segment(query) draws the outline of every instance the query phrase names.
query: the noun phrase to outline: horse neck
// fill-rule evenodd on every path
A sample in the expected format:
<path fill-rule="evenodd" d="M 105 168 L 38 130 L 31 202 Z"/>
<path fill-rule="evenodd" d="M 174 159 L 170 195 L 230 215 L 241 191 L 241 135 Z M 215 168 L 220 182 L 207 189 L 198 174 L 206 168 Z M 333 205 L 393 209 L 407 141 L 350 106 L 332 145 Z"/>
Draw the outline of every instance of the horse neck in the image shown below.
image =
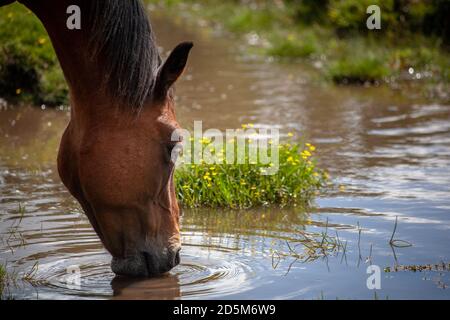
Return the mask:
<path fill-rule="evenodd" d="M 102 101 L 101 94 L 102 90 L 98 87 L 101 82 L 100 75 L 96 72 L 97 68 L 89 55 L 88 45 L 89 40 L 88 35 L 83 29 L 83 18 L 88 16 L 88 7 L 85 0 L 28 0 L 23 3 L 40 19 L 48 33 L 59 61 L 70 90 L 72 109 L 80 113 L 85 109 L 95 109 L 88 107 L 96 102 L 96 100 Z M 69 5 L 77 4 L 81 8 L 82 20 L 81 30 L 69 30 L 66 25 L 68 16 L 66 12 Z"/>

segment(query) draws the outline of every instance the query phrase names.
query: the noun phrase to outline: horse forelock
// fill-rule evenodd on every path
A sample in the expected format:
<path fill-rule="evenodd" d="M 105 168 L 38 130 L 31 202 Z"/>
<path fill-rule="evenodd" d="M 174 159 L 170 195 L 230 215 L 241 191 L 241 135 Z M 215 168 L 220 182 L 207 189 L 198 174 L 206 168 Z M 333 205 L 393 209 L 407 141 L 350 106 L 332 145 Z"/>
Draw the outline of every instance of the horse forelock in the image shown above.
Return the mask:
<path fill-rule="evenodd" d="M 140 0 L 90 0 L 90 36 L 89 45 L 92 56 L 102 72 L 104 84 L 111 97 L 122 106 L 131 108 L 135 110 L 140 110 L 151 93 L 155 82 L 157 70 L 160 64 L 161 60 L 147 13 Z"/>

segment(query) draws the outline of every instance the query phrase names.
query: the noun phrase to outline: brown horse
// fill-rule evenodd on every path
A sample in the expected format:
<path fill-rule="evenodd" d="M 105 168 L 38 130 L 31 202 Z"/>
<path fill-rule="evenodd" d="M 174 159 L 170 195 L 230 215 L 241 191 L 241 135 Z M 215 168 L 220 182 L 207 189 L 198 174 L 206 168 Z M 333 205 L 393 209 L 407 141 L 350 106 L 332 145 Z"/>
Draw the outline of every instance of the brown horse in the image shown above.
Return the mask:
<path fill-rule="evenodd" d="M 132 276 L 150 276 L 167 272 L 180 262 L 179 208 L 175 196 L 173 178 L 174 168 L 172 151 L 178 144 L 171 140 L 172 131 L 180 127 L 175 118 L 172 86 L 184 70 L 193 43 L 182 43 L 175 48 L 166 61 L 162 62 L 156 46 L 148 17 L 140 0 L 21 0 L 20 2 L 30 9 L 42 22 L 50 37 L 70 89 L 71 119 L 62 138 L 58 158 L 58 168 L 61 179 L 73 196 L 78 200 L 103 244 L 113 257 L 111 267 L 116 274 Z M 75 4 L 80 10 L 81 29 L 69 29 L 67 22 L 71 12 L 68 8 Z M 10 0 L 0 0 L 0 6 L 15 2 Z"/>

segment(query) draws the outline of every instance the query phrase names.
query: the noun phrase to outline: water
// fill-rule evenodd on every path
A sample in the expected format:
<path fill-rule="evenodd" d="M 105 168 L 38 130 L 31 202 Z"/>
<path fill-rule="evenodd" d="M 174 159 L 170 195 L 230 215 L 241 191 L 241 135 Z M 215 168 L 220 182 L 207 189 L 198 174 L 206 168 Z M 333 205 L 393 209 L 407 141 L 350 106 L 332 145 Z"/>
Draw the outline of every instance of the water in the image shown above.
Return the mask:
<path fill-rule="evenodd" d="M 148 280 L 131 280 L 115 277 L 109 267 L 110 257 L 76 203 L 61 184 L 55 166 L 56 152 L 61 134 L 69 118 L 68 110 L 52 110 L 33 107 L 2 107 L 0 114 L 0 260 L 17 281 L 5 289 L 4 296 L 19 299 L 135 299 L 172 298 L 281 299 L 361 299 L 450 298 L 448 270 L 382 272 L 385 267 L 448 263 L 450 259 L 450 106 L 448 101 L 426 99 L 419 93 L 420 83 L 398 91 L 387 88 L 336 87 L 318 82 L 314 71 L 300 64 L 277 63 L 243 55 L 233 39 L 154 13 L 153 22 L 159 43 L 167 51 L 180 41 L 193 40 L 196 44 L 188 70 L 178 86 L 178 119 L 183 126 L 192 128 L 194 120 L 202 120 L 205 128 L 237 128 L 243 123 L 255 123 L 256 127 L 278 126 L 285 135 L 290 131 L 318 146 L 317 156 L 321 167 L 329 171 L 337 187 L 318 197 L 313 209 L 257 209 L 250 211 L 204 210 L 185 210 L 182 225 L 182 263 L 166 276 Z M 296 252 L 304 253 L 305 246 L 295 245 L 303 233 L 325 233 L 339 238 L 343 248 L 309 260 L 291 257 L 288 242 Z M 367 268 L 371 263 L 381 268 L 381 289 L 374 291 L 367 288 Z M 396 248 L 388 245 L 397 216 L 399 221 L 395 238 L 410 242 L 412 247 Z M 68 285 L 66 270 L 75 266 L 81 270 L 81 286 Z M 20 279 L 32 271 L 27 281 Z"/>

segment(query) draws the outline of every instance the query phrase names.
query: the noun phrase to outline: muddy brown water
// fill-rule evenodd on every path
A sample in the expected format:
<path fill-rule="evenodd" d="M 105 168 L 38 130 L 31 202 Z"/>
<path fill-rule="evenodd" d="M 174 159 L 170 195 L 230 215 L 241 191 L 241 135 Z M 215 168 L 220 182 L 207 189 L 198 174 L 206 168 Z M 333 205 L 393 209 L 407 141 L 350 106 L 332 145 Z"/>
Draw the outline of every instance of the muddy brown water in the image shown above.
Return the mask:
<path fill-rule="evenodd" d="M 248 211 L 235 211 L 204 209 L 185 211 L 182 226 L 182 264 L 163 277 L 145 280 L 115 278 L 109 267 L 110 258 L 78 206 L 59 181 L 55 165 L 58 142 L 69 116 L 67 110 L 43 109 L 36 107 L 2 107 L 0 114 L 0 259 L 16 282 L 5 288 L 3 296 L 19 299 L 134 299 L 138 298 L 235 299 L 359 299 L 450 298 L 448 270 L 383 272 L 385 267 L 449 263 L 450 256 L 450 102 L 424 99 L 415 89 L 394 90 L 384 87 L 337 87 L 315 81 L 314 72 L 299 64 L 274 62 L 242 54 L 235 41 L 219 33 L 154 14 L 153 23 L 160 45 L 167 51 L 182 40 L 193 40 L 196 45 L 187 73 L 178 86 L 178 118 L 183 126 L 192 127 L 194 120 L 202 120 L 205 128 L 238 128 L 243 123 L 254 123 L 256 127 L 276 126 L 285 134 L 292 131 L 299 137 L 317 145 L 319 165 L 328 171 L 336 185 L 346 185 L 319 195 L 313 209 L 256 209 Z M 337 234 L 346 248 L 310 260 L 281 255 L 291 252 L 287 243 L 294 243 L 304 234 L 320 233 L 326 231 L 331 237 Z M 371 264 L 381 267 L 381 289 L 374 291 L 367 288 L 367 267 Z M 404 248 L 390 247 L 389 240 L 398 215 L 398 225 L 395 238 L 410 242 L 413 246 Z M 68 283 L 67 269 L 75 267 L 81 271 L 80 286 Z M 34 272 L 28 281 L 20 280 L 35 266 Z M 306 247 L 297 244 L 295 251 L 302 253 Z"/>

